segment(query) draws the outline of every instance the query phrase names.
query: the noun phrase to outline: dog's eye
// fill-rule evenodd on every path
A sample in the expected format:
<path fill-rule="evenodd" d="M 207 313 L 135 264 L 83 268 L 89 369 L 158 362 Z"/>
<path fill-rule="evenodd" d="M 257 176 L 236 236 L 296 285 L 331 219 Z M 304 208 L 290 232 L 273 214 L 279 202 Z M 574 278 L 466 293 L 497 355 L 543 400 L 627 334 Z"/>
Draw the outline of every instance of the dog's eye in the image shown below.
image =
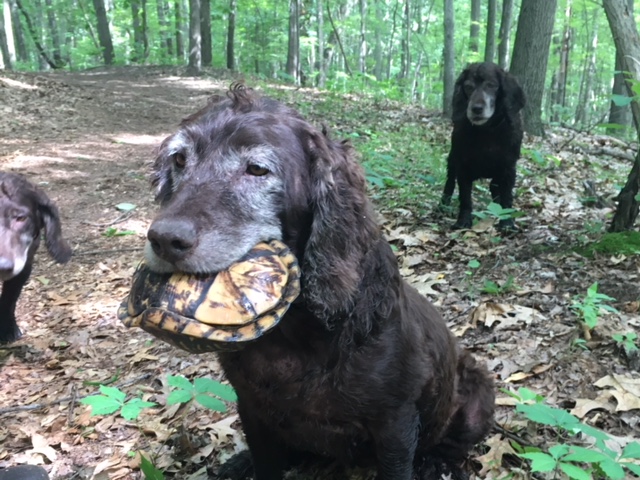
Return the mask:
<path fill-rule="evenodd" d="M 269 170 L 265 168 L 258 165 L 253 164 L 249 164 L 247 167 L 246 171 L 249 175 L 256 176 L 263 176 L 268 174 Z"/>
<path fill-rule="evenodd" d="M 27 219 L 27 215 L 23 215 L 19 214 L 14 216 L 14 221 L 18 223 L 24 223 Z"/>
<path fill-rule="evenodd" d="M 173 162 L 176 168 L 181 169 L 183 169 L 186 165 L 186 158 L 183 154 L 179 153 L 175 153 L 173 156 Z"/>

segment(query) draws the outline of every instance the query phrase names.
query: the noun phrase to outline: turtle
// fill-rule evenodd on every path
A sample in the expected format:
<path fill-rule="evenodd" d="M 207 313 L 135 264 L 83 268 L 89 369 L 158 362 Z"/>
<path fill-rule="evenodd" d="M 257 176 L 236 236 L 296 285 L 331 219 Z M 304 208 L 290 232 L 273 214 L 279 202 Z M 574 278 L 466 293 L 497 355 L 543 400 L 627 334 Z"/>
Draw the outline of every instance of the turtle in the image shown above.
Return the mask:
<path fill-rule="evenodd" d="M 296 257 L 286 245 L 278 240 L 259 243 L 242 258 L 226 269 L 212 274 L 172 273 L 158 273 L 153 271 L 142 261 L 135 270 L 129 295 L 123 300 L 118 310 L 118 318 L 128 327 L 139 327 L 166 342 L 184 350 L 194 353 L 236 351 L 272 330 L 280 321 L 287 310 L 300 293 L 300 269 Z"/>

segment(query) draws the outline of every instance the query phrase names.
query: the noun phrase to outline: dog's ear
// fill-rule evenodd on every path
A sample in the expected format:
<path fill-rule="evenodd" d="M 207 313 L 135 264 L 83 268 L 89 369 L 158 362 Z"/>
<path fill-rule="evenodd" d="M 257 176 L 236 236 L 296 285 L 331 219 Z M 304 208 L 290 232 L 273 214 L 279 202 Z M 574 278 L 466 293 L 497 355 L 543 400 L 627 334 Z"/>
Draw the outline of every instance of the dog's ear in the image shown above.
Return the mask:
<path fill-rule="evenodd" d="M 526 104 L 526 98 L 523 90 L 515 77 L 511 74 L 503 70 L 500 70 L 501 74 L 500 76 L 501 86 L 504 93 L 504 102 L 507 110 L 518 113 Z"/>
<path fill-rule="evenodd" d="M 35 193 L 37 199 L 38 211 L 43 223 L 44 227 L 45 244 L 48 251 L 53 258 L 57 263 L 66 263 L 70 260 L 72 253 L 71 248 L 66 240 L 62 236 L 62 231 L 58 208 L 55 205 L 42 190 L 36 188 Z"/>
<path fill-rule="evenodd" d="M 464 120 L 467 115 L 468 98 L 464 90 L 464 83 L 467 77 L 467 70 L 465 69 L 459 76 L 455 82 L 452 100 L 452 122 L 458 122 Z"/>
<path fill-rule="evenodd" d="M 362 170 L 355 160 L 352 147 L 347 142 L 335 142 L 329 139 L 325 132 L 314 131 L 308 132 L 308 154 L 310 161 L 310 196 L 312 219 L 310 235 L 306 244 L 302 264 L 305 300 L 312 311 L 331 328 L 330 319 L 338 317 L 352 308 L 355 295 L 361 283 L 364 257 L 373 243 L 379 239 L 379 231 L 376 223 L 372 217 L 373 213 L 365 192 L 366 181 Z"/>

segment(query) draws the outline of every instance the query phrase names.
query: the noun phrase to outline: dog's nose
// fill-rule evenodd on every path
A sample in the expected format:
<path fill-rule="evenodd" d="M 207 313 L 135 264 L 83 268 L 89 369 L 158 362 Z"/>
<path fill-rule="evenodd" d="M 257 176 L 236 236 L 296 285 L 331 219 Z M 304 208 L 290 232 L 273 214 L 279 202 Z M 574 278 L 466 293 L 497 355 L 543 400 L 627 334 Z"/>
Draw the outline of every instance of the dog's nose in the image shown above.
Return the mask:
<path fill-rule="evenodd" d="M 197 243 L 197 233 L 195 227 L 192 222 L 182 219 L 160 219 L 153 222 L 147 234 L 147 237 L 156 255 L 169 262 L 174 263 L 186 257 Z"/>
<path fill-rule="evenodd" d="M 0 257 L 0 274 L 5 273 L 12 273 L 14 268 L 14 263 L 11 259 L 4 257 Z"/>
<path fill-rule="evenodd" d="M 472 113 L 477 114 L 477 115 L 482 114 L 484 109 L 484 105 L 480 104 L 475 104 L 473 105 L 472 106 Z"/>

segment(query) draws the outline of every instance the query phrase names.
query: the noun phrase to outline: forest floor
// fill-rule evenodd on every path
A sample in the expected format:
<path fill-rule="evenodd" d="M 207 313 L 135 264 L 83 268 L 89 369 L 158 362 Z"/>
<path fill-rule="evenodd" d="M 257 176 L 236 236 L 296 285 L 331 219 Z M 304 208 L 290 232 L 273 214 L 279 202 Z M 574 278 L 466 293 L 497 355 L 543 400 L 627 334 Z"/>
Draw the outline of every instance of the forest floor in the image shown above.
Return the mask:
<path fill-rule="evenodd" d="M 60 207 L 64 233 L 75 253 L 69 265 L 55 265 L 41 246 L 33 274 L 19 301 L 17 316 L 25 337 L 10 346 L 0 346 L 0 467 L 24 463 L 43 464 L 53 479 L 140 479 L 138 452 L 143 452 L 172 479 L 204 479 L 207 465 L 214 467 L 245 445 L 232 404 L 226 414 L 166 405 L 168 374 L 223 379 L 215 355 L 192 355 L 151 339 L 145 332 L 125 328 L 116 316 L 117 307 L 128 292 L 131 275 L 142 254 L 144 238 L 155 208 L 147 178 L 155 149 L 183 118 L 203 106 L 211 94 L 222 93 L 234 79 L 227 74 L 185 77 L 176 68 L 105 68 L 79 73 L 24 74 L 0 72 L 0 169 L 22 173 L 41 186 Z M 637 252 L 595 254 L 591 259 L 577 254 L 573 248 L 600 237 L 614 206 L 612 199 L 631 166 L 632 146 L 608 137 L 555 129 L 544 140 L 527 138 L 519 170 L 517 208 L 526 215 L 517 220 L 522 229 L 509 239 L 496 236 L 491 218 L 480 222 L 466 234 L 448 229 L 453 220 L 433 213 L 442 186 L 427 175 L 413 179 L 380 176 L 375 163 L 365 162 L 385 232 L 397 252 L 403 275 L 438 306 L 454 332 L 495 374 L 498 388 L 513 392 L 524 386 L 542 395 L 550 405 L 571 411 L 577 418 L 610 434 L 617 448 L 640 436 L 640 379 L 638 358 L 624 353 L 611 334 L 640 331 L 640 257 Z M 432 112 L 376 98 L 331 94 L 270 84 L 265 90 L 297 108 L 312 120 L 353 138 L 357 148 L 365 150 L 375 134 L 412 124 L 417 146 L 437 144 L 442 156 L 448 148 L 449 125 Z M 529 477 L 514 455 L 512 440 L 544 448 L 567 441 L 589 446 L 589 437 L 573 438 L 530 424 L 515 411 L 513 397 L 498 391 L 497 428 L 475 453 L 476 478 Z M 130 422 L 115 414 L 90 417 L 90 409 L 78 401 L 97 392 L 102 383 L 159 404 Z M 599 325 L 586 336 L 572 305 L 578 298 L 584 306 L 588 287 L 596 282 L 618 312 L 598 311 Z M 408 176 L 423 159 L 406 158 Z M 125 202 L 137 207 L 127 215 L 115 207 Z M 399 194 L 408 185 L 416 195 Z M 387 145 L 390 153 L 407 145 Z"/>

